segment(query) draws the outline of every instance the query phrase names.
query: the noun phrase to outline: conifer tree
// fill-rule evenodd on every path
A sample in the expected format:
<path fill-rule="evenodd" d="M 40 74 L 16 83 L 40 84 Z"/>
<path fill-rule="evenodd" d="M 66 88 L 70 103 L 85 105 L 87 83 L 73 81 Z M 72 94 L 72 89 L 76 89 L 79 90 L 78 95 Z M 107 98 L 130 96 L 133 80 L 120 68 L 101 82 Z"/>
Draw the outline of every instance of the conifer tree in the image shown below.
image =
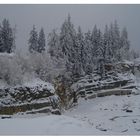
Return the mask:
<path fill-rule="evenodd" d="M 93 52 L 92 54 L 93 50 L 92 52 L 92 46 L 91 33 L 89 30 L 86 34 L 85 32 L 85 50 L 84 48 L 85 52 L 85 55 L 84 56 L 85 58 L 84 67 L 85 65 L 84 70 L 87 75 L 88 72 L 88 74 L 92 72 L 93 67 L 92 62 L 92 58 Z"/>
<path fill-rule="evenodd" d="M 93 57 L 97 57 L 98 45 L 99 45 L 98 42 L 98 30 L 96 25 L 95 25 L 92 32 L 91 36 L 92 46 L 92 51 Z"/>
<path fill-rule="evenodd" d="M 119 59 L 118 56 L 119 50 L 121 49 L 120 42 L 121 41 L 120 36 L 120 32 L 118 24 L 116 20 L 115 19 L 113 30 L 113 36 L 114 46 L 111 47 L 113 47 L 112 50 L 113 54 L 115 59 L 118 60 Z"/>
<path fill-rule="evenodd" d="M 0 52 L 4 52 L 11 53 L 13 50 L 12 46 L 13 48 L 13 42 L 14 40 L 12 28 L 10 26 L 9 20 L 5 19 L 2 21 L 1 31 L 0 32 L 1 38 L 0 36 L 1 40 L 1 43 Z"/>
<path fill-rule="evenodd" d="M 55 28 L 50 34 L 49 32 L 48 39 L 48 45 L 49 47 L 48 52 L 49 52 L 51 57 L 56 57 L 57 58 L 61 57 L 61 49 L 60 45 L 59 36 L 56 31 Z"/>
<path fill-rule="evenodd" d="M 103 46 L 102 50 L 103 58 L 106 60 L 110 59 L 109 56 L 109 49 L 110 51 L 109 44 L 109 30 L 107 25 L 106 24 L 105 29 L 103 36 Z"/>
<path fill-rule="evenodd" d="M 85 55 L 86 57 L 85 52 L 86 51 L 84 45 L 85 47 L 84 36 L 82 32 L 80 25 L 78 28 L 77 36 L 76 34 L 76 39 L 77 53 L 76 54 L 78 58 L 77 57 L 78 65 L 77 63 L 78 67 L 79 74 L 85 74 L 83 73 L 85 62 L 84 64 L 85 60 Z"/>
<path fill-rule="evenodd" d="M 34 24 L 33 27 L 33 28 L 30 33 L 30 37 L 28 42 L 29 46 L 29 51 L 30 53 L 37 52 L 38 52 L 38 35 Z"/>
<path fill-rule="evenodd" d="M 74 62 L 75 56 L 75 42 L 76 32 L 74 28 L 74 26 L 71 22 L 71 18 L 69 14 L 68 17 L 62 25 L 60 35 L 60 45 L 62 48 L 62 52 L 63 56 L 66 60 L 66 65 L 67 71 L 71 71 L 69 72 L 73 73 Z"/>
<path fill-rule="evenodd" d="M 130 41 L 128 39 L 128 35 L 126 27 L 125 29 L 124 27 L 121 33 L 121 45 L 120 52 L 120 56 L 123 56 L 124 59 L 129 59 L 129 55 L 128 57 L 129 53 L 130 45 Z"/>
<path fill-rule="evenodd" d="M 45 34 L 43 29 L 42 27 L 39 33 L 38 44 L 38 52 L 41 53 L 45 51 Z"/>

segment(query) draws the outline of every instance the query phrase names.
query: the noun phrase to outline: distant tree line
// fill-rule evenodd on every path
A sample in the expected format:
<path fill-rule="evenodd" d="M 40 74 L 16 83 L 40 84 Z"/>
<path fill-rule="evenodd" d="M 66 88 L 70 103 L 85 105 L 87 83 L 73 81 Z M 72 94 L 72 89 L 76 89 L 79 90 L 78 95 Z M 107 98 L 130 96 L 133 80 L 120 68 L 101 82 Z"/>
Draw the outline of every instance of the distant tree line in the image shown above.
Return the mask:
<path fill-rule="evenodd" d="M 62 57 L 66 62 L 66 69 L 74 75 L 83 75 L 92 73 L 95 69 L 100 73 L 104 74 L 104 66 L 103 68 L 104 63 L 111 63 L 123 60 L 124 59 L 129 59 L 130 42 L 128 38 L 127 28 L 123 28 L 120 32 L 120 30 L 119 26 L 116 20 L 115 22 L 108 25 L 110 26 L 106 25 L 105 26 L 104 32 L 100 32 L 102 31 L 95 25 L 93 29 L 93 30 L 83 33 L 81 27 L 79 26 L 77 30 L 75 29 L 73 24 L 72 24 L 70 15 L 68 15 L 68 17 L 61 26 L 60 33 L 57 33 L 55 29 L 49 35 L 48 40 L 49 52 L 52 58 L 53 57 L 59 58 Z"/>
<path fill-rule="evenodd" d="M 105 74 L 105 69 L 104 65 L 109 63 L 112 64 L 116 62 L 121 61 L 125 59 L 129 60 L 132 54 L 134 59 L 135 58 L 139 57 L 138 53 L 133 50 L 130 50 L 130 42 L 128 36 L 127 29 L 124 27 L 121 31 L 117 21 L 115 21 L 109 25 L 105 25 L 104 31 L 102 31 L 95 25 L 92 30 L 88 30 L 85 34 L 82 30 L 80 26 L 76 29 L 71 21 L 70 14 L 62 24 L 60 30 L 52 30 L 52 32 L 48 34 L 47 39 L 47 44 L 45 34 L 42 27 L 38 33 L 34 24 L 29 34 L 28 47 L 29 52 L 31 61 L 33 62 L 33 66 L 36 73 L 43 79 L 44 75 L 50 71 L 45 67 L 51 64 L 47 64 L 52 62 L 51 66 L 52 68 L 62 70 L 62 66 L 65 71 L 70 77 L 78 77 L 93 73 L 95 71 L 104 76 Z M 16 48 L 15 41 L 16 25 L 13 29 L 10 25 L 9 21 L 5 18 L 0 26 L 0 52 L 2 53 L 7 52 L 5 53 L 10 53 L 14 52 Z M 26 64 L 24 64 L 23 71 L 26 67 Z M 53 72 L 55 70 L 52 70 L 53 74 L 58 72 Z M 45 55 L 49 55 L 49 57 L 45 57 Z M 46 58 L 49 59 L 51 60 L 46 60 Z"/>

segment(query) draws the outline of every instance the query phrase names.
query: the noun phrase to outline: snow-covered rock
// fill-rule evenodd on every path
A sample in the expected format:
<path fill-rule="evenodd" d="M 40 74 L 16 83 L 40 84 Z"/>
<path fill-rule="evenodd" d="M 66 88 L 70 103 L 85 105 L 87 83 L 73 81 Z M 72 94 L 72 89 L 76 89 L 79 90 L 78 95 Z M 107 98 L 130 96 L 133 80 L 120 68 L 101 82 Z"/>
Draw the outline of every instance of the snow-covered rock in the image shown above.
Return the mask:
<path fill-rule="evenodd" d="M 86 94 L 84 95 L 89 94 L 91 94 L 96 91 L 103 90 L 112 89 L 120 87 L 125 86 L 129 83 L 134 83 L 135 79 L 135 76 L 131 73 L 126 73 L 124 74 L 120 73 L 116 73 L 118 74 L 113 75 L 115 74 L 108 74 L 106 77 L 101 79 L 100 75 L 96 74 L 90 75 L 92 76 L 87 76 L 82 79 L 81 79 L 75 83 L 71 86 L 72 91 L 76 92 L 76 93 L 81 95 Z"/>
<path fill-rule="evenodd" d="M 50 83 L 44 82 L 40 80 L 35 80 L 35 82 L 30 82 L 26 83 L 23 85 L 22 86 L 10 87 L 1 88 L 0 91 L 0 114 L 13 114 L 19 112 L 24 112 L 28 110 L 36 110 L 45 107 L 50 107 L 50 112 L 52 108 L 53 109 L 57 109 L 59 106 L 59 97 L 54 93 L 55 91 L 53 87 Z"/>

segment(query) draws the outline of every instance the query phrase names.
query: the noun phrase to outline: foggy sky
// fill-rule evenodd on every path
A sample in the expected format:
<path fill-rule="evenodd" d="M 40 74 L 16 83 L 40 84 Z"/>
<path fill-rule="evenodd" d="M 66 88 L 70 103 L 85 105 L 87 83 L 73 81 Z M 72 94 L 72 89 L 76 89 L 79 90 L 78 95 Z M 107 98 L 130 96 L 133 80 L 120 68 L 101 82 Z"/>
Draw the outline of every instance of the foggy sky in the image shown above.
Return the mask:
<path fill-rule="evenodd" d="M 16 42 L 17 48 L 23 49 L 27 48 L 28 44 L 27 44 L 29 37 L 29 33 L 32 28 L 33 24 L 36 25 L 37 30 L 39 31 L 41 27 L 44 27 L 45 32 L 46 36 L 51 30 L 55 28 L 60 29 L 61 26 L 68 14 L 69 12 L 70 14 L 72 19 L 71 19 L 76 28 L 80 25 L 85 33 L 88 29 L 92 30 L 95 24 L 100 28 L 103 30 L 105 25 L 105 24 L 109 24 L 115 20 L 117 20 L 119 25 L 120 25 L 120 28 L 125 27 L 123 26 L 127 27 L 128 33 L 129 38 L 131 42 L 131 47 L 140 50 L 139 43 L 140 45 L 140 5 L 92 5 L 59 5 L 6 5 L 2 5 L 1 3 L 0 8 L 0 23 L 3 19 L 4 18 L 8 18 L 12 26 L 17 25 L 17 32 L 16 36 L 17 36 Z"/>

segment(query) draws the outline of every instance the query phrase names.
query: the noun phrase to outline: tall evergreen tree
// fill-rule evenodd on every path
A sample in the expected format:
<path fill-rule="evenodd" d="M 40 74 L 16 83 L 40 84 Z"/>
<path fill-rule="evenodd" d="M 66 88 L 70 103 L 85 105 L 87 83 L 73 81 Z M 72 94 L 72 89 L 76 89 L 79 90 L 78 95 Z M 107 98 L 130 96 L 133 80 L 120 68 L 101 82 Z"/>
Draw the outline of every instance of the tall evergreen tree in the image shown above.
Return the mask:
<path fill-rule="evenodd" d="M 114 32 L 113 36 L 114 40 L 114 45 L 112 49 L 113 53 L 115 59 L 118 60 L 119 59 L 118 56 L 119 51 L 121 47 L 120 44 L 120 40 L 121 42 L 120 37 L 120 32 L 118 24 L 116 20 L 115 20 L 114 25 L 113 29 L 114 27 L 113 34 Z"/>
<path fill-rule="evenodd" d="M 38 35 L 34 24 L 33 27 L 33 28 L 30 33 L 30 37 L 28 42 L 29 46 L 29 51 L 30 53 L 37 52 L 38 52 Z"/>
<path fill-rule="evenodd" d="M 92 54 L 92 59 L 91 57 L 92 61 L 92 65 L 94 65 L 98 67 L 97 64 L 98 66 L 98 61 L 100 57 L 103 57 L 101 56 L 102 54 L 103 49 L 102 51 L 102 45 L 103 39 L 102 38 L 102 34 L 99 28 L 98 30 L 96 25 L 95 24 L 93 31 L 92 30 L 91 41 L 92 43 L 91 48 L 92 46 L 91 50 Z"/>
<path fill-rule="evenodd" d="M 92 46 L 92 51 L 93 57 L 97 57 L 98 53 L 97 55 L 99 44 L 98 31 L 98 30 L 96 25 L 95 25 L 92 32 L 91 36 Z"/>
<path fill-rule="evenodd" d="M 43 29 L 42 27 L 39 33 L 38 44 L 38 52 L 41 53 L 44 51 L 45 51 L 45 34 Z"/>
<path fill-rule="evenodd" d="M 114 52 L 113 54 L 114 50 L 113 52 L 114 44 L 114 34 L 113 29 L 113 25 L 111 22 L 109 29 L 109 42 L 108 46 L 109 44 L 108 49 L 108 53 L 110 54 L 108 54 L 110 59 L 113 61 L 114 59 Z"/>
<path fill-rule="evenodd" d="M 13 29 L 13 41 L 12 52 L 15 52 L 16 46 L 16 37 L 17 29 L 17 25 L 15 25 L 15 27 Z"/>
<path fill-rule="evenodd" d="M 130 59 L 128 58 L 129 56 L 128 57 L 130 46 L 130 41 L 128 39 L 128 35 L 126 27 L 125 29 L 124 27 L 121 33 L 121 42 L 120 55 L 123 56 L 124 59 Z"/>
<path fill-rule="evenodd" d="M 85 73 L 88 74 L 92 72 L 93 68 L 92 62 L 92 58 L 93 52 L 92 54 L 93 50 L 92 52 L 92 46 L 91 33 L 89 30 L 86 34 L 85 32 L 85 50 L 84 48 L 85 52 L 85 56 L 84 54 L 85 59 L 84 66 L 85 66 L 84 69 Z"/>
<path fill-rule="evenodd" d="M 77 50 L 76 54 L 77 56 L 77 60 L 78 64 L 76 64 L 78 67 L 79 74 L 84 74 L 83 71 L 84 73 L 83 69 L 84 71 L 85 62 L 84 64 L 85 60 L 85 55 L 86 57 L 85 52 L 86 51 L 84 45 L 85 47 L 84 36 L 82 32 L 81 28 L 79 25 L 78 30 L 76 37 L 76 42 Z"/>
<path fill-rule="evenodd" d="M 101 76 L 102 79 L 105 75 L 105 70 L 106 56 L 106 46 L 104 44 L 104 40 L 102 32 L 101 33 L 100 29 L 98 29 L 97 38 L 98 49 L 97 52 L 98 53 L 97 56 L 97 65 L 96 63 L 97 67 L 97 71 Z"/>
<path fill-rule="evenodd" d="M 83 74 L 83 63 L 84 59 L 83 55 L 85 54 L 83 54 L 84 48 L 84 39 L 81 29 L 81 27 L 78 27 L 78 32 L 76 32 L 76 35 L 74 41 L 74 60 L 73 69 L 73 73 L 77 76 L 79 76 Z"/>
<path fill-rule="evenodd" d="M 13 42 L 14 40 L 12 28 L 11 29 L 10 24 L 8 20 L 6 19 L 5 18 L 2 22 L 1 31 L 0 30 L 1 39 L 1 43 L 0 52 L 5 52 L 10 53 L 13 51 L 13 47 L 12 49 L 13 45 Z"/>
<path fill-rule="evenodd" d="M 106 58 L 108 61 L 109 57 L 109 29 L 107 25 L 106 24 L 105 29 L 103 36 L 103 46 L 102 51 L 103 57 L 106 61 Z"/>
<path fill-rule="evenodd" d="M 60 46 L 59 36 L 55 29 L 50 33 L 49 32 L 48 39 L 48 45 L 49 47 L 48 52 L 49 52 L 51 57 L 56 57 L 57 59 L 61 57 L 62 57 L 62 48 Z"/>
<path fill-rule="evenodd" d="M 104 47 L 103 44 L 103 35 L 100 29 L 98 29 L 97 36 L 97 45 L 98 47 L 96 51 L 97 54 L 96 54 L 98 58 L 103 58 Z"/>
<path fill-rule="evenodd" d="M 68 71 L 73 72 L 74 61 L 75 57 L 75 44 L 76 30 L 75 32 L 74 26 L 71 22 L 71 18 L 69 14 L 68 17 L 62 25 L 60 35 L 60 45 L 62 48 L 63 57 L 66 59 L 66 66 Z"/>

